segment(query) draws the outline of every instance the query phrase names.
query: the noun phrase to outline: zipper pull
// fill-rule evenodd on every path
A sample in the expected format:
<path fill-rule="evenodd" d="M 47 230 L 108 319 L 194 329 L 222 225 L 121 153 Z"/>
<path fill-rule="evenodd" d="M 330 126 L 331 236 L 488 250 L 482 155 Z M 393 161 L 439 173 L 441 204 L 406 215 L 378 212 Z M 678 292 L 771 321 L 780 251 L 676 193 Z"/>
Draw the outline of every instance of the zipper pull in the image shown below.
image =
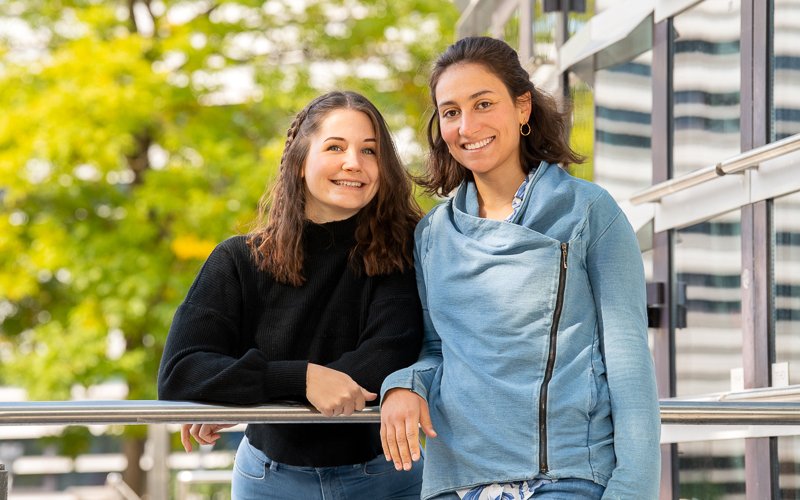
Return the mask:
<path fill-rule="evenodd" d="M 562 264 L 564 269 L 567 269 L 567 252 L 568 244 L 566 243 L 561 243 L 562 257 Z"/>

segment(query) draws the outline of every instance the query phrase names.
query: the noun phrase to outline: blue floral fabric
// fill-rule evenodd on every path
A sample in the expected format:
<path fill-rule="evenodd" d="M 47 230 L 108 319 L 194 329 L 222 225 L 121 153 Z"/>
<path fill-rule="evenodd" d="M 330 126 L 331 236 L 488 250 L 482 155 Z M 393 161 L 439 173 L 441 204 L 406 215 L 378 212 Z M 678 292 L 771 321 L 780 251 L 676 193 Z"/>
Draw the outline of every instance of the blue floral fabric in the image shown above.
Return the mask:
<path fill-rule="evenodd" d="M 526 481 L 501 484 L 496 483 L 488 485 L 482 485 L 467 489 L 457 491 L 458 496 L 464 500 L 527 500 L 531 498 L 537 488 L 544 484 L 554 482 L 550 480 L 532 480 Z"/>

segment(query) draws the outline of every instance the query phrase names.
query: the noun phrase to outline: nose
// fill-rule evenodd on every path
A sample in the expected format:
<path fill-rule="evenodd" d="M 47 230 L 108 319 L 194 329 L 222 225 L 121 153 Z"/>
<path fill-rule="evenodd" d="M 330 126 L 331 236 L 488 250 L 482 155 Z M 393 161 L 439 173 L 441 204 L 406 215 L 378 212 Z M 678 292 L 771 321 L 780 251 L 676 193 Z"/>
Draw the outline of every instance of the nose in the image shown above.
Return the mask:
<path fill-rule="evenodd" d="M 342 170 L 350 172 L 353 171 L 361 171 L 361 159 L 357 148 L 350 148 L 346 153 L 343 159 Z"/>
<path fill-rule="evenodd" d="M 461 119 L 459 125 L 459 135 L 467 137 L 478 131 L 479 127 L 478 121 L 474 115 L 468 111 L 463 111 L 461 115 Z"/>

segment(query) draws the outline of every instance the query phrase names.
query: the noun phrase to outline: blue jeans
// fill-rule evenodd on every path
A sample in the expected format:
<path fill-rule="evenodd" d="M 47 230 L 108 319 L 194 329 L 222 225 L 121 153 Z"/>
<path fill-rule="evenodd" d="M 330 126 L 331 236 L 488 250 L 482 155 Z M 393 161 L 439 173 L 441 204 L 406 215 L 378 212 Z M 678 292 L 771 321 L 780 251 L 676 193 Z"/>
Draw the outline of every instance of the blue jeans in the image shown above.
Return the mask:
<path fill-rule="evenodd" d="M 236 453 L 232 480 L 232 500 L 274 499 L 279 500 L 297 499 L 310 500 L 357 500 L 364 499 L 387 500 L 419 500 L 422 478 L 422 459 L 414 465 L 411 471 L 396 471 L 392 462 L 387 462 L 382 454 L 367 463 L 330 467 L 311 467 L 287 465 L 272 461 L 260 450 L 251 445 L 244 436 Z"/>
<path fill-rule="evenodd" d="M 567 478 L 565 479 L 560 479 L 556 482 L 544 484 L 536 489 L 532 498 L 535 500 L 600 500 L 606 488 L 601 485 L 585 479 L 579 479 Z M 458 495 L 454 492 L 436 496 L 434 500 L 459 500 Z"/>

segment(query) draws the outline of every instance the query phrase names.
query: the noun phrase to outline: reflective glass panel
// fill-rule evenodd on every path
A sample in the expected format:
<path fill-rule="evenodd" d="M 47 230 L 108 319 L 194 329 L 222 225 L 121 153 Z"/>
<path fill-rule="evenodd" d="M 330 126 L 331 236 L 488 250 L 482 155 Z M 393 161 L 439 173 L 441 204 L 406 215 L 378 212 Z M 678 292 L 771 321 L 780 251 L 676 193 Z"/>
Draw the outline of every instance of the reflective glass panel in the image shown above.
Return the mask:
<path fill-rule="evenodd" d="M 677 177 L 688 172 L 717 163 L 740 152 L 740 0 L 706 0 L 674 17 L 675 38 L 673 110 L 674 114 L 674 164 L 673 175 Z"/>
<path fill-rule="evenodd" d="M 745 444 L 743 440 L 718 440 L 701 442 L 681 443 L 678 446 L 679 488 L 679 499 L 726 500 L 739 500 L 745 498 L 745 481 L 744 458 Z"/>
<path fill-rule="evenodd" d="M 773 88 L 772 101 L 772 125 L 771 130 L 773 140 L 800 133 L 800 85 L 800 0 L 774 0 L 773 34 L 772 83 Z"/>
<path fill-rule="evenodd" d="M 787 436 L 778 438 L 779 481 L 779 497 L 783 500 L 800 500 L 800 436 Z"/>
<path fill-rule="evenodd" d="M 677 393 L 678 397 L 731 390 L 731 369 L 742 367 L 741 300 L 740 283 L 741 267 L 740 212 L 737 210 L 705 222 L 677 230 L 675 240 L 674 264 L 677 284 L 685 284 L 686 327 L 675 331 Z"/>
<path fill-rule="evenodd" d="M 788 383 L 793 384 L 800 384 L 800 193 L 794 193 L 774 200 L 773 208 L 774 254 L 774 308 L 776 363 L 788 363 Z M 780 384 L 786 381 L 774 380 L 773 384 Z"/>
<path fill-rule="evenodd" d="M 632 61 L 595 72 L 594 93 L 594 180 L 605 188 L 618 200 L 626 199 L 636 192 L 650 186 L 652 177 L 651 130 L 652 88 L 651 67 L 652 51 L 648 51 Z"/>

